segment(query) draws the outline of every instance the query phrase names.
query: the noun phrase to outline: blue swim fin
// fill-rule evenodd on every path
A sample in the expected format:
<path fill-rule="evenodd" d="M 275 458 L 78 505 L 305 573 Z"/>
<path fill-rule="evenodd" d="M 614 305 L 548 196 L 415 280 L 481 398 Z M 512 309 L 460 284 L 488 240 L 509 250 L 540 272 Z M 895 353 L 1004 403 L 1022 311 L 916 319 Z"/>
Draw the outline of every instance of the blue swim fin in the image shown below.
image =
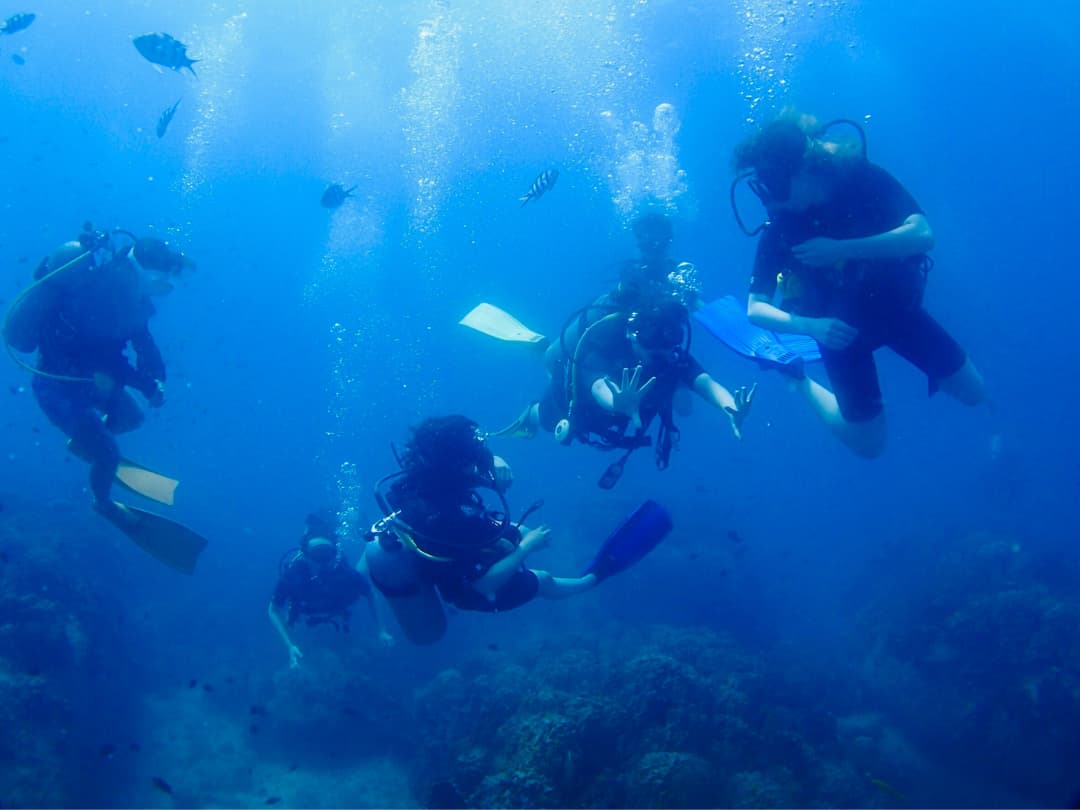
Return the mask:
<path fill-rule="evenodd" d="M 756 326 L 748 320 L 745 308 L 732 296 L 726 296 L 710 303 L 696 312 L 694 316 L 707 331 L 734 351 L 758 362 L 765 367 L 788 366 L 798 363 L 814 362 L 822 359 L 816 340 L 807 336 L 786 334 L 782 335 Z"/>
<path fill-rule="evenodd" d="M 634 565 L 643 558 L 664 539 L 673 528 L 672 518 L 666 509 L 654 501 L 648 500 L 643 503 L 609 535 L 594 558 L 585 569 L 583 575 L 594 574 L 601 581 Z"/>

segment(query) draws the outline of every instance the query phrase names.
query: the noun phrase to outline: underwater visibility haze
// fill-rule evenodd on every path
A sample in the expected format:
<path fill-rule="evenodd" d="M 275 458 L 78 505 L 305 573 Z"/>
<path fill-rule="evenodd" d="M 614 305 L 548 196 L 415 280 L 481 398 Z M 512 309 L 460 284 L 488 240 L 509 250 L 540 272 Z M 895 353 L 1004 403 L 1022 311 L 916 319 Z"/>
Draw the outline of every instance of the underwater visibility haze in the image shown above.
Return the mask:
<path fill-rule="evenodd" d="M 318 0 L 5 0 L 0 10 L 0 295 L 12 362 L 1 365 L 5 443 L 0 482 L 0 807 L 1043 807 L 1080 802 L 1080 580 L 1076 409 L 1076 195 L 1080 11 L 1062 4 L 828 0 Z M 781 233 L 803 175 L 758 164 L 736 187 L 735 151 L 783 115 L 805 124 L 807 151 L 865 152 L 918 202 L 908 229 L 934 228 L 923 303 L 986 381 L 979 405 L 888 349 L 876 354 L 885 414 L 845 421 L 881 426 L 874 452 L 851 453 L 805 403 L 806 378 L 837 384 L 835 355 L 756 362 L 725 345 L 724 328 L 743 321 L 759 245 L 735 221 Z M 426 589 L 442 620 L 412 628 L 402 606 L 419 591 L 381 581 L 388 560 L 442 573 L 461 543 L 429 544 L 429 526 L 405 518 L 435 497 L 417 482 L 436 461 L 421 424 L 453 446 L 497 531 L 460 577 L 487 583 L 495 547 L 519 563 L 508 590 Z M 603 399 L 618 415 L 649 373 L 574 388 L 597 359 L 567 334 L 610 326 L 627 351 L 671 350 L 689 376 L 656 415 L 649 444 L 628 454 L 586 446 L 576 418 Z M 572 314 L 625 283 L 644 248 L 643 221 L 659 227 L 683 313 L 674 331 L 645 324 L 652 308 L 612 306 L 565 329 Z M 305 609 L 298 593 L 328 577 L 319 552 L 340 564 L 352 611 Z M 553 425 L 521 408 L 542 399 L 551 369 L 571 394 Z M 93 347 L 72 316 L 111 333 L 114 367 L 78 365 Z M 46 299 L 55 317 L 37 339 L 20 340 L 17 328 Z M 93 402 L 138 407 L 100 419 Z M 883 211 L 889 202 L 873 196 L 855 210 Z M 508 525 L 542 500 L 520 531 Z"/>

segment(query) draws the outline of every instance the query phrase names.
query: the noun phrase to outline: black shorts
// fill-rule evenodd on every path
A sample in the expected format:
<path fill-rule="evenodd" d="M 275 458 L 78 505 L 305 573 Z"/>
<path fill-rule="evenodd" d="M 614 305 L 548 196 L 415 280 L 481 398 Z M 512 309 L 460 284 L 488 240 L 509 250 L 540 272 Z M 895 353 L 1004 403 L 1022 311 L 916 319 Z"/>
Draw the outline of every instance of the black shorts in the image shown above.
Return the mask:
<path fill-rule="evenodd" d="M 852 345 L 840 352 L 821 347 L 822 357 L 843 417 L 847 422 L 867 422 L 878 416 L 884 409 L 873 352 L 886 346 L 924 372 L 928 376 L 930 393 L 936 391 L 940 381 L 958 372 L 967 360 L 964 350 L 922 307 L 897 315 L 875 328 L 861 330 Z"/>
<path fill-rule="evenodd" d="M 489 599 L 466 583 L 462 582 L 459 586 L 446 587 L 440 586 L 440 592 L 445 600 L 459 609 L 482 612 L 502 612 L 517 608 L 533 600 L 539 593 L 539 580 L 535 573 L 522 567 L 496 593 L 494 599 Z"/>

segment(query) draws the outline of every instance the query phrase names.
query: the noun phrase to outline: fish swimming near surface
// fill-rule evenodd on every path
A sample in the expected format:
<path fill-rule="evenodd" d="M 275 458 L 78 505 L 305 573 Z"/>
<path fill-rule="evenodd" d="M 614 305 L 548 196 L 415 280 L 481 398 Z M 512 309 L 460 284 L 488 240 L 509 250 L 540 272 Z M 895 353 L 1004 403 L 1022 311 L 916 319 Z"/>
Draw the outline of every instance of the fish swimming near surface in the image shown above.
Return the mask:
<path fill-rule="evenodd" d="M 164 136 L 171 122 L 180 103 L 181 99 L 178 99 L 173 105 L 162 112 L 159 117 L 156 127 L 156 134 L 159 139 Z"/>
<path fill-rule="evenodd" d="M 167 33 L 149 33 L 134 38 L 133 43 L 138 52 L 151 63 L 172 69 L 178 72 L 185 68 L 198 78 L 192 66 L 198 60 L 188 58 L 185 45 Z"/>
<path fill-rule="evenodd" d="M 26 29 L 35 21 L 36 15 L 32 13 L 19 13 L 13 15 L 0 24 L 0 34 L 13 34 Z"/>
<path fill-rule="evenodd" d="M 527 192 L 519 198 L 522 207 L 531 200 L 536 199 L 542 196 L 554 186 L 559 176 L 559 171 L 556 169 L 549 169 L 542 172 L 534 181 Z"/>
<path fill-rule="evenodd" d="M 354 186 L 346 190 L 342 184 L 334 183 L 327 187 L 321 197 L 321 205 L 326 208 L 330 209 L 334 209 L 342 205 L 346 199 L 352 196 L 352 192 L 358 187 Z"/>
<path fill-rule="evenodd" d="M 25 65 L 26 59 L 20 55 L 16 53 L 11 55 L 11 59 L 15 64 L 20 66 Z"/>
<path fill-rule="evenodd" d="M 173 788 L 168 782 L 159 776 L 154 776 L 151 781 L 154 786 L 155 787 L 162 792 L 169 795 L 173 795 Z"/>

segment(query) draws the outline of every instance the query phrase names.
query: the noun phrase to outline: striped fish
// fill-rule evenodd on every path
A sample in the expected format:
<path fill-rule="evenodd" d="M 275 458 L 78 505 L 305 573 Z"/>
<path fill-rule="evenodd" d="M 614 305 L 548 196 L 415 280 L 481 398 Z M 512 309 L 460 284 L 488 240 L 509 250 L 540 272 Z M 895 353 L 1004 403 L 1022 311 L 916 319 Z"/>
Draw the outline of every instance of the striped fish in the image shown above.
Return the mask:
<path fill-rule="evenodd" d="M 541 197 L 554 186 L 559 176 L 559 171 L 556 169 L 549 169 L 542 172 L 535 180 L 527 192 L 519 198 L 522 207 L 531 200 Z"/>
<path fill-rule="evenodd" d="M 29 27 L 37 17 L 32 13 L 19 13 L 11 16 L 7 20 L 0 24 L 0 34 L 13 34 Z"/>

